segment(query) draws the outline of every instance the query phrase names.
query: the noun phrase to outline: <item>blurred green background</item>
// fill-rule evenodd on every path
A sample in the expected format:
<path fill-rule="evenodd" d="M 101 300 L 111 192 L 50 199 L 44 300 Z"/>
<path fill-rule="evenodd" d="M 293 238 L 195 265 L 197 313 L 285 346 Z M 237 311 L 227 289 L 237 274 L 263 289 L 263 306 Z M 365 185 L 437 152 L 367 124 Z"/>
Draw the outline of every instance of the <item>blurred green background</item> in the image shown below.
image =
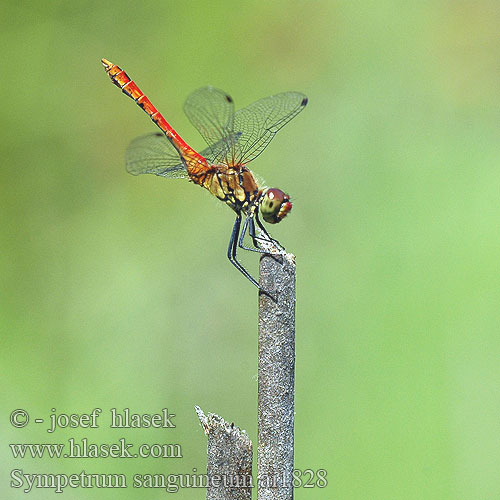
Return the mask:
<path fill-rule="evenodd" d="M 0 497 L 21 498 L 24 493 L 9 486 L 11 469 L 23 469 L 25 473 L 126 473 L 129 479 L 136 473 L 188 473 L 206 470 L 206 440 L 193 409 L 196 403 L 247 430 L 256 448 L 257 292 L 227 261 L 225 252 L 233 221 L 232 211 L 189 182 L 126 174 L 123 153 L 132 138 L 156 130 L 145 114 L 111 84 L 99 61 L 103 56 L 124 68 L 191 146 L 205 146 L 181 110 L 185 97 L 193 90 L 208 83 L 230 92 L 239 108 L 277 91 L 300 90 L 310 97 L 306 110 L 283 129 L 251 169 L 293 196 L 294 212 L 272 232 L 297 258 L 296 468 L 328 470 L 328 487 L 296 490 L 296 498 L 347 500 L 435 499 L 492 500 L 500 499 L 500 206 L 499 136 L 500 128 L 500 5 L 498 1 L 359 1 L 305 2 L 283 0 L 272 2 L 2 2 L 1 210 L 1 468 Z M 92 442 L 181 443 L 184 459 L 13 460 L 7 443 L 64 443 L 69 437 L 86 437 Z M 8 422 L 11 410 L 25 408 L 33 418 L 48 418 L 53 407 L 59 413 L 89 413 L 97 406 L 104 410 L 100 429 L 45 433 L 45 424 L 15 430 Z M 107 412 L 113 407 L 151 413 L 166 407 L 175 414 L 176 429 L 109 430 Z M 165 498 L 164 490 L 65 490 L 65 498 Z M 205 498 L 203 490 L 189 489 L 176 494 L 183 499 Z M 255 275 L 258 258 L 252 254 L 244 260 Z M 30 498 L 52 498 L 51 490 L 36 490 Z"/>

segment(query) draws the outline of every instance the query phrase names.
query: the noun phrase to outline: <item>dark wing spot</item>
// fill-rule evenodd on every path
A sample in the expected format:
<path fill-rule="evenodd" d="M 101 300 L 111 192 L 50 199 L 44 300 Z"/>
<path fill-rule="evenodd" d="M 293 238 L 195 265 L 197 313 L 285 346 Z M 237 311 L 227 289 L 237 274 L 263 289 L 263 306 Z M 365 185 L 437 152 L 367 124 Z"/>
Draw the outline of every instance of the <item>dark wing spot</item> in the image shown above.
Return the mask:
<path fill-rule="evenodd" d="M 301 106 L 303 106 L 307 105 L 308 101 L 308 98 L 306 97 L 304 97 L 301 103 Z"/>
<path fill-rule="evenodd" d="M 225 96 L 225 97 L 227 101 L 227 102 L 232 103 L 233 101 L 233 99 L 228 95 Z"/>

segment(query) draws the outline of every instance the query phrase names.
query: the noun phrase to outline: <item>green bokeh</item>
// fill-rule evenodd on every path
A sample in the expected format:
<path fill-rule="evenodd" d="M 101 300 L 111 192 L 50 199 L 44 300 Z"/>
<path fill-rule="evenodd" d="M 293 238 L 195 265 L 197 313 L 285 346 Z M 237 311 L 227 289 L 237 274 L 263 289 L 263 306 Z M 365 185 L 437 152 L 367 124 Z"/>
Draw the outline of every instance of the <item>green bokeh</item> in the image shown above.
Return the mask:
<path fill-rule="evenodd" d="M 99 62 L 103 56 L 125 68 L 188 142 L 198 149 L 203 143 L 182 112 L 182 103 L 191 90 L 208 83 L 229 91 L 240 107 L 264 96 L 286 90 L 302 90 L 311 99 L 305 111 L 285 128 L 251 167 L 268 182 L 293 194 L 293 214 L 271 232 L 297 256 L 296 467 L 328 470 L 328 488 L 298 489 L 296 498 L 347 500 L 497 500 L 500 496 L 500 161 L 500 37 L 500 4 L 496 1 L 376 1 L 282 2 L 5 2 L 2 6 L 1 218 L 0 291 L 1 428 L 2 432 L 0 498 L 25 498 L 23 493 L 9 487 L 11 469 L 22 468 L 26 473 L 123 472 L 130 478 L 134 473 L 187 473 L 205 470 L 206 441 L 193 409 L 195 403 L 245 428 L 256 445 L 257 291 L 226 261 L 225 252 L 233 218 L 231 211 L 189 182 L 126 175 L 123 156 L 130 139 L 155 129 L 144 114 L 111 85 Z M 60 442 L 85 436 L 95 442 L 182 443 L 183 460 L 13 460 L 7 443 Z M 98 430 L 66 430 L 50 436 L 36 423 L 18 431 L 7 423 L 13 409 L 26 408 L 33 417 L 47 418 L 53 408 L 62 413 L 87 413 L 96 407 L 151 412 L 167 407 L 176 414 L 177 429 L 117 431 L 104 424 Z M 165 498 L 164 490 L 65 490 L 64 498 Z M 204 491 L 192 489 L 176 493 L 182 499 L 204 498 Z M 53 498 L 50 491 L 36 490 L 29 498 Z M 252 254 L 245 261 L 255 274 L 258 259 Z"/>

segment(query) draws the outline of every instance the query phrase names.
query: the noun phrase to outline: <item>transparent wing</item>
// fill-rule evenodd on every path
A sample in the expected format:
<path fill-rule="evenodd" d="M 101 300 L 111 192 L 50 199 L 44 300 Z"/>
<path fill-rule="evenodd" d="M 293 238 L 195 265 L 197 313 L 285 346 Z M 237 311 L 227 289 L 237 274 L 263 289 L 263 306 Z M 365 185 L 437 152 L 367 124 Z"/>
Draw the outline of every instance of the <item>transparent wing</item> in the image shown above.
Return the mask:
<path fill-rule="evenodd" d="M 207 148 L 200 153 L 203 156 L 212 164 L 225 163 L 229 153 L 234 150 L 235 146 L 242 134 L 240 133 L 233 132 L 208 148 Z"/>
<path fill-rule="evenodd" d="M 223 91 L 214 87 L 208 86 L 199 89 L 190 94 L 187 99 L 184 106 L 184 111 L 191 122 L 208 144 L 211 151 L 211 157 L 220 157 L 225 147 L 227 152 L 231 151 L 234 146 L 233 124 L 234 116 L 234 103 L 231 97 Z"/>
<path fill-rule="evenodd" d="M 170 178 L 187 178 L 188 174 L 183 164 L 177 151 L 163 133 L 155 133 L 133 139 L 126 151 L 126 168 L 128 172 L 134 175 L 144 174 L 148 173 Z"/>
<path fill-rule="evenodd" d="M 234 116 L 234 131 L 239 140 L 232 142 L 232 149 L 227 159 L 233 164 L 245 164 L 251 161 L 261 154 L 279 130 L 297 115 L 306 106 L 308 99 L 304 94 L 297 92 L 286 92 L 261 99 L 250 105 L 236 112 Z"/>
<path fill-rule="evenodd" d="M 126 168 L 128 172 L 134 175 L 144 174 L 148 173 L 169 178 L 185 178 L 189 177 L 185 167 L 177 151 L 163 133 L 154 133 L 134 139 L 126 150 Z M 200 152 L 201 156 L 205 157 L 209 163 L 216 163 L 221 161 L 227 151 L 227 147 L 237 141 L 239 136 L 238 134 L 232 134 Z"/>

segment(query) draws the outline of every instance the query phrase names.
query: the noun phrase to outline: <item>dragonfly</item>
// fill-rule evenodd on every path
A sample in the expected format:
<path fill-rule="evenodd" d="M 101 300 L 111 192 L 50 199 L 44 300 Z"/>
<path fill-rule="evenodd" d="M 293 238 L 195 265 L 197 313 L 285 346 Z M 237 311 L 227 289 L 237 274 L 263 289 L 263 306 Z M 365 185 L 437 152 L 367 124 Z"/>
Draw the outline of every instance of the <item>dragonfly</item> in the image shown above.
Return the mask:
<path fill-rule="evenodd" d="M 162 132 L 140 137 L 132 141 L 126 152 L 126 169 L 132 175 L 151 174 L 168 178 L 186 178 L 204 188 L 231 208 L 236 214 L 227 252 L 228 259 L 246 278 L 260 290 L 264 291 L 237 258 L 237 248 L 268 254 L 265 242 L 282 248 L 277 241 L 270 236 L 259 217 L 269 224 L 279 223 L 293 209 L 290 197 L 278 188 L 260 187 L 254 175 L 246 165 L 261 154 L 279 130 L 303 110 L 309 100 L 301 92 L 285 92 L 261 99 L 242 109 L 235 111 L 234 101 L 226 92 L 211 86 L 200 88 L 189 95 L 183 108 L 190 121 L 208 144 L 208 148 L 198 153 L 186 143 L 165 119 L 146 96 L 121 68 L 103 58 L 102 63 L 111 81 L 142 108 Z M 248 231 L 254 247 L 245 246 L 244 240 Z M 256 224 L 261 232 L 256 234 Z"/>

